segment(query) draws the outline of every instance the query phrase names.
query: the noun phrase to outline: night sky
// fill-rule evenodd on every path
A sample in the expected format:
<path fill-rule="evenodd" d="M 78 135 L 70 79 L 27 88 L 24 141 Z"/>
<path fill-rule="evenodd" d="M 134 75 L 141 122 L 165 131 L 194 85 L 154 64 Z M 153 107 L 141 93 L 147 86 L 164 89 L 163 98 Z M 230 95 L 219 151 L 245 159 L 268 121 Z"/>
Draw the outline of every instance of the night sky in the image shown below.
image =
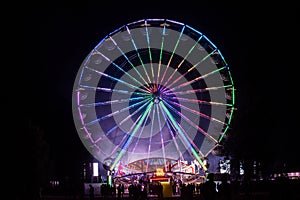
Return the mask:
<path fill-rule="evenodd" d="M 296 6 L 277 4 L 260 6 L 245 2 L 231 6 L 224 3 L 185 3 L 178 4 L 174 1 L 171 6 L 156 4 L 147 5 L 143 4 L 139 5 L 135 4 L 138 8 L 133 7 L 128 0 L 117 7 L 118 3 L 109 3 L 107 0 L 105 4 L 97 3 L 87 3 L 79 4 L 72 1 L 72 5 L 64 4 L 29 9 L 22 19 L 22 25 L 24 44 L 23 52 L 25 64 L 24 76 L 28 82 L 27 86 L 29 90 L 27 94 L 26 118 L 30 123 L 43 129 L 45 133 L 43 138 L 49 147 L 49 158 L 53 166 L 53 175 L 64 176 L 72 175 L 84 159 L 89 156 L 78 136 L 73 122 L 72 109 L 72 92 L 76 74 L 83 60 L 94 47 L 109 33 L 127 23 L 147 18 L 165 18 L 185 23 L 198 30 L 208 37 L 221 51 L 230 68 L 236 88 L 236 110 L 230 132 L 232 134 L 231 141 L 233 150 L 246 157 L 260 159 L 274 164 L 285 163 L 292 168 L 300 165 L 300 160 L 297 156 L 299 141 L 299 119 L 298 75 L 299 61 L 297 45 L 299 41 L 296 31 L 297 25 Z M 30 143 L 29 138 L 23 137 L 27 143 Z M 73 171 L 67 169 L 71 167 Z"/>

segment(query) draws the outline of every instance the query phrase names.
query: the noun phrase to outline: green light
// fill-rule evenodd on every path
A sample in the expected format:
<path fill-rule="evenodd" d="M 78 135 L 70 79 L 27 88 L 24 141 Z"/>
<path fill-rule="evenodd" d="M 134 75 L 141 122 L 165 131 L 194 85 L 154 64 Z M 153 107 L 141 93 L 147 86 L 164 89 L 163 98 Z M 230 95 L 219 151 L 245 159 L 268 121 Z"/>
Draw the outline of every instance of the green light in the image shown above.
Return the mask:
<path fill-rule="evenodd" d="M 122 149 L 116 158 L 114 162 L 110 168 L 110 170 L 113 170 L 116 165 L 119 161 L 123 155 L 127 147 L 130 143 L 132 139 L 135 135 L 137 131 L 140 127 L 143 122 L 149 111 L 152 107 L 154 103 L 151 100 L 145 111 L 139 120 L 139 121 L 132 132 L 132 133 L 123 146 Z"/>
<path fill-rule="evenodd" d="M 161 48 L 160 51 L 159 62 L 158 66 L 157 79 L 157 83 L 159 83 L 160 71 L 162 58 L 164 46 L 164 37 L 165 33 L 166 25 L 164 24 L 162 36 Z"/>
<path fill-rule="evenodd" d="M 185 26 L 183 26 L 180 34 L 178 39 L 177 40 L 174 48 L 171 55 L 166 68 L 163 75 L 160 83 L 162 83 L 162 81 L 163 81 L 169 66 L 171 62 L 175 52 L 177 48 L 180 41 L 180 39 L 182 36 L 183 32 L 185 28 Z M 165 85 L 167 83 L 166 81 Z"/>
<path fill-rule="evenodd" d="M 111 186 L 112 184 L 112 179 L 111 175 L 108 175 L 107 180 L 108 185 Z"/>
<path fill-rule="evenodd" d="M 163 103 L 164 102 L 160 101 L 160 104 L 163 109 L 166 113 L 169 118 L 172 122 L 174 126 L 175 126 L 177 130 L 184 140 L 185 144 L 189 147 L 192 153 L 196 159 L 200 164 L 203 167 L 204 171 L 207 171 L 207 168 L 203 163 L 201 159 L 195 149 L 193 148 L 188 140 L 180 128 L 175 120 L 172 115 L 167 108 Z"/>

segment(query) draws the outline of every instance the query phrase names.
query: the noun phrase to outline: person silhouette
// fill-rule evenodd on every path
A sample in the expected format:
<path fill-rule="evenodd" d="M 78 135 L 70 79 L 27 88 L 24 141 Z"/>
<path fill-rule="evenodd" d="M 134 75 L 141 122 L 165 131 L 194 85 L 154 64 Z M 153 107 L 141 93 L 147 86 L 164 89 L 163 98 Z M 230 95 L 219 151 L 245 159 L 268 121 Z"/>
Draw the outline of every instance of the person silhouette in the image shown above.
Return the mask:
<path fill-rule="evenodd" d="M 209 173 L 205 182 L 201 184 L 200 193 L 200 195 L 201 199 L 206 200 L 214 200 L 216 197 L 217 192 L 216 189 L 216 183 L 214 181 L 214 175 L 213 173 Z"/>
<path fill-rule="evenodd" d="M 90 200 L 94 200 L 94 188 L 90 183 L 89 188 L 89 194 Z"/>
<path fill-rule="evenodd" d="M 124 184 L 121 184 L 121 196 L 122 200 L 124 197 L 124 193 L 125 187 L 124 189 Z"/>
<path fill-rule="evenodd" d="M 232 184 L 228 183 L 228 179 L 226 175 L 225 175 L 221 177 L 221 182 L 218 186 L 218 199 L 221 200 L 230 200 L 231 198 L 231 185 Z"/>
<path fill-rule="evenodd" d="M 122 184 L 119 184 L 117 188 L 117 195 L 119 200 L 122 199 L 123 199 L 122 194 Z"/>

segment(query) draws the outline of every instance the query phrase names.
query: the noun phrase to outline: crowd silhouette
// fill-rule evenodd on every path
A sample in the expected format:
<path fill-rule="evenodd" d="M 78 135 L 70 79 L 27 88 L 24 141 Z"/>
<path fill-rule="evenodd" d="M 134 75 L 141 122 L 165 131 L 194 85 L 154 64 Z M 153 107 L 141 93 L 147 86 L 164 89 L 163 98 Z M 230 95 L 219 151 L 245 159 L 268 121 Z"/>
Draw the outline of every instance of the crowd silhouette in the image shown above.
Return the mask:
<path fill-rule="evenodd" d="M 168 183 L 163 184 L 159 181 L 139 180 L 135 180 L 134 182 L 126 183 L 119 182 L 110 184 L 104 182 L 97 184 L 89 184 L 85 191 L 86 193 L 81 192 L 80 188 L 71 190 L 75 193 L 71 194 L 68 189 L 70 187 L 65 187 L 58 191 L 60 195 L 64 194 L 75 199 L 84 199 L 89 198 L 89 200 L 102 199 L 133 200 L 143 200 L 154 199 L 159 200 L 166 199 L 164 195 L 170 196 L 170 195 L 176 199 L 185 200 L 231 200 L 250 199 L 273 200 L 296 200 L 300 199 L 300 179 L 296 179 L 292 180 L 285 177 L 281 177 L 274 180 L 258 181 L 245 180 L 241 181 L 233 180 L 228 176 L 219 176 L 212 173 L 207 175 L 206 179 L 200 183 L 184 183 L 178 180 L 172 180 Z M 45 195 L 47 190 L 45 188 L 41 194 L 41 198 Z M 165 193 L 168 189 L 170 193 Z M 78 195 L 75 195 L 76 190 Z"/>

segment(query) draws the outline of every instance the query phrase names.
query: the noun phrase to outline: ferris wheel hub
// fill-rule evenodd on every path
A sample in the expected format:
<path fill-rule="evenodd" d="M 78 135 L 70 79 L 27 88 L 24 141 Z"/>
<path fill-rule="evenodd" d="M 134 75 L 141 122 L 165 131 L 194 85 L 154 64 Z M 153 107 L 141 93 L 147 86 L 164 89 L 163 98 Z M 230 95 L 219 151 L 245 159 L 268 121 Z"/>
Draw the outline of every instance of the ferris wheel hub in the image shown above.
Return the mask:
<path fill-rule="evenodd" d="M 153 102 L 156 104 L 158 104 L 161 100 L 159 96 L 157 96 L 153 98 Z"/>

